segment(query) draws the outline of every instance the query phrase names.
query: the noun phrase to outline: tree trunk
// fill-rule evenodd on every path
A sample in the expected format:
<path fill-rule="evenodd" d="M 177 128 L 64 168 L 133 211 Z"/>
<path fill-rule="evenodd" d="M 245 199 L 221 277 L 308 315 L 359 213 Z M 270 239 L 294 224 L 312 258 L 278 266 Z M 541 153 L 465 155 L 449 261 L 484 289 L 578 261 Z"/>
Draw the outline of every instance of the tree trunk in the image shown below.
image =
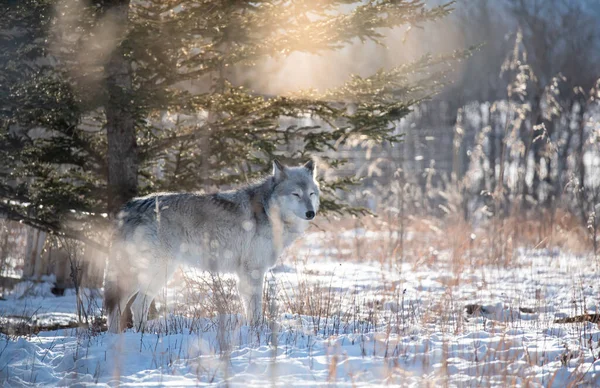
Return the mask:
<path fill-rule="evenodd" d="M 572 128 L 571 123 L 573 121 L 577 122 L 578 116 L 577 100 L 573 99 L 570 104 L 568 109 L 565 113 L 566 121 L 564 128 L 559 128 L 558 135 L 566 131 L 566 138 L 562 144 L 557 140 L 559 147 L 556 162 L 556 169 L 555 180 L 553 190 L 556 203 L 561 199 L 564 189 L 568 183 L 569 177 L 566 173 L 569 169 L 569 165 L 568 161 L 570 152 L 574 152 L 573 147 L 573 139 L 575 134 L 576 128 Z M 560 126 L 560 116 L 557 120 Z"/>
<path fill-rule="evenodd" d="M 497 155 L 497 149 L 498 151 L 497 142 L 498 135 L 497 137 L 496 123 L 501 120 L 496 121 L 496 113 L 492 111 L 491 106 L 493 105 L 489 103 L 487 116 L 488 118 L 488 125 L 490 129 L 488 136 L 488 161 L 489 167 L 487 177 L 487 185 L 486 189 L 489 191 L 493 191 L 496 185 L 496 177 Z"/>
<path fill-rule="evenodd" d="M 112 53 L 109 61 L 105 67 L 106 85 L 108 96 L 106 107 L 108 152 L 107 157 L 108 174 L 107 178 L 108 188 L 108 212 L 110 217 L 114 218 L 124 204 L 133 197 L 137 195 L 138 183 L 138 168 L 139 162 L 135 129 L 136 115 L 133 103 L 132 67 L 127 39 L 129 20 L 129 10 L 130 0 L 104 0 L 106 12 L 114 24 L 122 28 L 121 39 Z M 128 322 L 132 322 L 132 315 L 129 305 L 123 313 L 123 318 Z M 149 311 L 156 310 L 153 300 Z"/>
<path fill-rule="evenodd" d="M 45 232 L 35 228 L 28 228 L 27 233 L 27 237 L 25 261 L 25 265 L 23 275 L 26 278 L 39 280 L 41 276 L 46 274 L 47 264 L 46 259 L 42 253 L 46 238 L 46 234 Z"/>
<path fill-rule="evenodd" d="M 536 126 L 542 124 L 541 92 L 536 92 L 532 101 L 532 110 L 530 114 L 530 127 L 525 136 L 524 169 L 521 179 L 520 189 L 522 189 L 521 196 L 521 209 L 529 206 L 526 196 L 530 196 L 537 201 L 539 199 L 538 194 L 540 181 L 541 147 L 541 143 L 542 139 L 535 139 L 542 133 L 535 130 Z M 533 173 L 531 186 L 527 186 L 527 175 L 530 170 Z M 530 164 L 530 153 L 533 159 Z"/>
<path fill-rule="evenodd" d="M 135 115 L 132 103 L 132 69 L 127 50 L 126 28 L 124 28 L 122 38 L 113 51 L 110 59 L 105 67 L 106 85 L 108 96 L 106 108 L 108 153 L 107 157 L 108 208 L 109 215 L 113 216 L 118 212 L 122 205 L 137 194 L 138 178 L 138 160 L 135 127 Z M 116 25 L 124 27 L 128 26 L 129 0 L 105 0 L 106 12 L 105 14 L 112 18 Z"/>
<path fill-rule="evenodd" d="M 577 130 L 578 138 L 576 153 L 578 180 L 578 191 L 576 197 L 578 201 L 581 219 L 584 223 L 587 222 L 588 215 L 587 200 L 588 193 L 586 191 L 586 184 L 585 180 L 586 174 L 586 168 L 584 160 L 585 142 L 586 142 L 585 133 L 585 113 L 586 111 L 585 100 L 581 99 L 578 102 Z"/>

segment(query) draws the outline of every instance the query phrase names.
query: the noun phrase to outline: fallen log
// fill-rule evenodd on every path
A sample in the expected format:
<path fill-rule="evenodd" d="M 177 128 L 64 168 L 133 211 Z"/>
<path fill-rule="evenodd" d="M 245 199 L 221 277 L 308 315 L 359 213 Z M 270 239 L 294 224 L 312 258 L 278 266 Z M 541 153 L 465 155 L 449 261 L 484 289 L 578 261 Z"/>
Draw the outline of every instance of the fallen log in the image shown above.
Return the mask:
<path fill-rule="evenodd" d="M 555 320 L 554 323 L 579 323 L 583 322 L 600 323 L 600 314 L 595 313 L 593 314 L 584 314 L 571 317 L 562 318 L 558 319 Z"/>

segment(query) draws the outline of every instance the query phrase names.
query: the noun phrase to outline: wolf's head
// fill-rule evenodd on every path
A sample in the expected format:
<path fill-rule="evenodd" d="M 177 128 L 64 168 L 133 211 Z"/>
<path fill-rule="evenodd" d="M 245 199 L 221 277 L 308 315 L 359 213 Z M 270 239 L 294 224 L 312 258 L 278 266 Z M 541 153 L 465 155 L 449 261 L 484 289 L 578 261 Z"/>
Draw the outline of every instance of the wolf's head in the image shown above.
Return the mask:
<path fill-rule="evenodd" d="M 313 161 L 312 160 L 299 167 L 290 167 L 282 165 L 279 161 L 274 161 L 273 168 L 273 176 L 274 182 L 273 195 L 272 199 L 279 210 L 281 218 L 286 222 L 295 222 L 299 219 L 304 220 L 312 220 L 315 216 L 318 210 L 320 201 L 319 198 L 320 195 L 319 186 L 315 178 L 316 173 Z"/>

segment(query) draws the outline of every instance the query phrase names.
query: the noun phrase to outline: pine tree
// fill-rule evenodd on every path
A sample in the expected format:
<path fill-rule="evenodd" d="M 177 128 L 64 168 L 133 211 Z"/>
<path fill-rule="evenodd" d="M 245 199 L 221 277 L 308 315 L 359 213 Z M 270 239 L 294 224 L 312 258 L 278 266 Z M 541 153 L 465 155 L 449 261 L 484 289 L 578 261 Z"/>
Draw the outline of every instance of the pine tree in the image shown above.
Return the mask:
<path fill-rule="evenodd" d="M 417 62 L 380 72 L 365 78 L 354 76 L 338 89 L 300 91 L 284 96 L 268 96 L 254 90 L 241 74 L 249 74 L 264 58 L 286 56 L 293 52 L 326 53 L 358 40 L 382 43 L 389 28 L 415 26 L 448 15 L 451 4 L 428 9 L 418 0 L 349 1 L 223 1 L 107 0 L 85 6 L 78 3 L 47 0 L 22 0 L 0 6 L 1 43 L 0 100 L 1 155 L 0 209 L 5 215 L 43 229 L 81 239 L 108 222 L 104 214 L 113 212 L 131 196 L 159 190 L 196 190 L 235 185 L 267 172 L 274 157 L 295 163 L 317 154 L 335 168 L 345 161 L 329 153 L 355 137 L 380 142 L 397 142 L 393 124 L 407 114 L 412 106 L 435 93 L 443 83 L 450 62 L 468 55 L 467 51 L 440 57 L 427 56 Z M 323 208 L 334 212 L 353 211 L 338 200 L 335 192 L 354 182 L 347 177 L 334 182 L 324 182 Z M 282 127 L 282 118 L 299 119 L 311 117 L 315 125 Z M 164 125 L 166 116 L 174 119 L 172 125 Z M 201 91 L 190 92 L 192 84 Z"/>

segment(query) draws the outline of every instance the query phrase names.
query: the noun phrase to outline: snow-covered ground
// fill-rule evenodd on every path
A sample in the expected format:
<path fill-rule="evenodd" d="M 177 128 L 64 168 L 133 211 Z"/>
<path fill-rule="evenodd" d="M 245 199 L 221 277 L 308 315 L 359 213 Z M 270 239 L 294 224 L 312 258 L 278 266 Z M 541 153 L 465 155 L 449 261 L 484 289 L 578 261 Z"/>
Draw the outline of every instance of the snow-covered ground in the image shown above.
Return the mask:
<path fill-rule="evenodd" d="M 278 386 L 363 386 L 391 385 L 410 386 L 540 386 L 600 386 L 600 331 L 596 323 L 554 323 L 557 319 L 598 312 L 600 289 L 597 265 L 593 258 L 571 256 L 551 251 L 521 251 L 508 268 L 498 265 L 478 265 L 477 257 L 467 258 L 458 266 L 447 252 L 433 252 L 433 259 L 407 258 L 402 264 L 385 258 L 377 260 L 368 252 L 382 242 L 379 233 L 358 230 L 332 236 L 324 232 L 311 233 L 267 277 L 266 312 L 275 319 L 257 329 L 246 326 L 230 281 L 215 282 L 191 270 L 177 276 L 160 299 L 159 310 L 170 312 L 151 322 L 148 332 L 139 334 L 131 330 L 121 335 L 98 333 L 82 328 L 45 331 L 31 337 L 0 336 L 0 382 L 7 386 L 61 386 L 72 385 L 173 386 L 220 385 L 260 387 L 270 384 Z M 26 316 L 37 324 L 76 321 L 74 292 L 58 297 L 50 292 L 50 283 L 24 284 L 0 301 L 0 313 L 4 322 Z M 100 312 L 101 290 L 83 290 L 84 310 L 91 315 Z M 362 239 L 363 261 L 340 259 L 359 233 Z"/>

